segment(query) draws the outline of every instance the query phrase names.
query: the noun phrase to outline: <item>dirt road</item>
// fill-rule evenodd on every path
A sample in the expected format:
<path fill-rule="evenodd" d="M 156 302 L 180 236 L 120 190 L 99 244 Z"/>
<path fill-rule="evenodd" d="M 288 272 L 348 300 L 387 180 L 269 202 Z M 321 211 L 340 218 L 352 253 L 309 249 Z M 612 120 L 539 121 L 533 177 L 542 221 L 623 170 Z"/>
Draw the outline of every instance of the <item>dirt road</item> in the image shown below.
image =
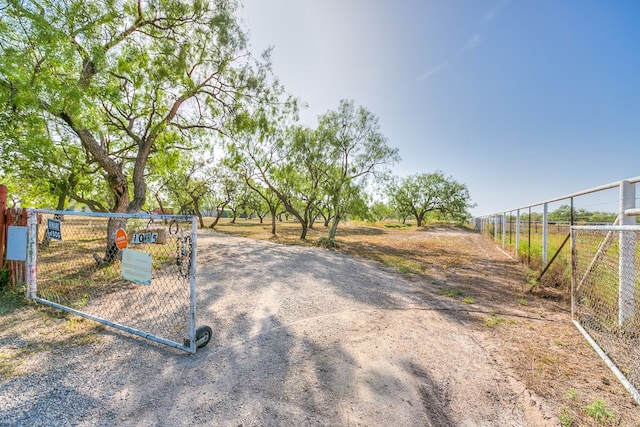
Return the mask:
<path fill-rule="evenodd" d="M 181 425 L 262 426 L 266 425 L 469 426 L 542 426 L 559 424 L 549 408 L 517 379 L 475 325 L 474 312 L 484 308 L 463 304 L 436 293 L 435 288 L 419 281 L 411 281 L 377 264 L 322 249 L 274 244 L 217 234 L 201 234 L 198 239 L 199 260 L 198 283 L 198 325 L 210 325 L 215 332 L 210 344 L 193 356 L 106 328 L 95 343 L 71 348 L 55 348 L 39 359 L 34 373 L 12 378 L 3 384 L 0 393 L 0 425 Z"/>

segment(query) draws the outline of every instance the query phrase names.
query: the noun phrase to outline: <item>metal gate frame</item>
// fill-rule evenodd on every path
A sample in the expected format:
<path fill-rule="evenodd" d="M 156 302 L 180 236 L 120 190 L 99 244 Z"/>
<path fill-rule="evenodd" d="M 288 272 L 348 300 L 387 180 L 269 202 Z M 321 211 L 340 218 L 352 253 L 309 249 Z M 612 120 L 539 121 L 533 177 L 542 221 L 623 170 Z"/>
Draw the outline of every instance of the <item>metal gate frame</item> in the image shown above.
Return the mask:
<path fill-rule="evenodd" d="M 628 261 L 635 258 L 636 245 L 640 242 L 635 242 L 635 236 L 629 236 L 629 232 L 640 233 L 640 225 L 595 225 L 593 226 L 571 226 L 572 275 L 571 286 L 571 311 L 573 323 L 605 363 L 636 401 L 640 404 L 640 393 L 604 350 L 579 321 L 577 310 L 576 294 L 594 265 L 603 252 L 606 251 L 607 241 L 611 241 L 614 237 L 614 233 L 618 233 L 620 245 L 618 257 L 619 274 L 618 322 L 622 325 L 629 319 L 632 314 L 629 310 L 635 303 L 627 301 L 623 295 L 634 294 L 636 268 L 635 261 Z M 578 277 L 578 257 L 576 243 L 576 233 L 580 231 L 608 231 L 607 235 L 595 254 L 583 277 Z"/>
<path fill-rule="evenodd" d="M 27 208 L 27 247 L 26 262 L 27 278 L 26 296 L 31 299 L 41 304 L 53 307 L 91 320 L 192 354 L 196 352 L 197 348 L 201 348 L 207 345 L 212 334 L 211 327 L 205 326 L 196 329 L 196 275 L 197 253 L 197 219 L 194 215 L 137 214 L 86 212 L 77 212 Z M 178 220 L 191 222 L 191 251 L 189 275 L 189 305 L 188 322 L 189 338 L 183 343 L 176 342 L 115 322 L 42 298 L 38 296 L 37 268 L 38 240 L 38 218 L 41 214 L 64 215 L 75 215 L 91 217 L 154 220 Z"/>

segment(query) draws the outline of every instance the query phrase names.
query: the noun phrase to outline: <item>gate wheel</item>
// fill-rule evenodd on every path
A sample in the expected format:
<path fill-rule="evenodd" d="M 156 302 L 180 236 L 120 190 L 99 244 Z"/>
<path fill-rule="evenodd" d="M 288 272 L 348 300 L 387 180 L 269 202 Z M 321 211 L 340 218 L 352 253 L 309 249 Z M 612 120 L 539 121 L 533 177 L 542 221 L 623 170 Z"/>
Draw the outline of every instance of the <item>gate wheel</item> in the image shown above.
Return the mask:
<path fill-rule="evenodd" d="M 195 340 L 196 338 L 196 348 L 202 348 L 206 346 L 209 342 L 212 336 L 212 328 L 208 326 L 200 326 L 196 331 Z"/>

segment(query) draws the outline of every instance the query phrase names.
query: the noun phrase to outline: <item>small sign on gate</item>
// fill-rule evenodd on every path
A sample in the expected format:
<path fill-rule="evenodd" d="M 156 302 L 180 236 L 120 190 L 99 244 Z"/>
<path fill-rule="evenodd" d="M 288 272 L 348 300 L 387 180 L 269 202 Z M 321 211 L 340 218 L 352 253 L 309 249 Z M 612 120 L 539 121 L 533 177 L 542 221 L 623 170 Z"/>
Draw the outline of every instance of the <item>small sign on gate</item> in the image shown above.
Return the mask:
<path fill-rule="evenodd" d="M 61 240 L 62 240 L 61 231 L 61 221 L 57 219 L 47 219 L 47 235 L 50 239 Z"/>
<path fill-rule="evenodd" d="M 116 231 L 115 238 L 115 243 L 118 249 L 123 250 L 127 247 L 127 243 L 128 243 L 126 231 L 121 228 Z"/>
<path fill-rule="evenodd" d="M 7 229 L 7 237 L 6 258 L 7 260 L 22 261 L 26 261 L 27 249 L 27 227 L 23 226 L 9 226 Z"/>
<path fill-rule="evenodd" d="M 122 256 L 122 278 L 131 281 L 145 285 L 151 285 L 152 265 L 152 254 L 124 248 Z"/>

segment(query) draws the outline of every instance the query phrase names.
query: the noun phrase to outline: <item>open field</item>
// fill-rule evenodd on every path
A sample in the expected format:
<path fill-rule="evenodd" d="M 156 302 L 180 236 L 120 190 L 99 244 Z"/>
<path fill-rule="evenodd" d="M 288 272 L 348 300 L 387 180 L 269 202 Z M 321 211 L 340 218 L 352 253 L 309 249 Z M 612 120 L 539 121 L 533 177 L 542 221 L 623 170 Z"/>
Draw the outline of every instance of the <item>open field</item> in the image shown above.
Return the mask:
<path fill-rule="evenodd" d="M 568 307 L 555 289 L 536 288 L 530 294 L 526 269 L 499 250 L 493 242 L 475 233 L 441 225 L 421 228 L 391 228 L 346 224 L 338 231 L 339 250 L 333 251 L 313 247 L 313 242 L 326 234 L 321 225 L 310 232 L 308 242 L 299 242 L 297 225 L 280 222 L 278 238 L 271 238 L 267 226 L 238 218 L 236 226 L 221 222 L 216 231 L 265 241 L 259 242 L 202 231 L 198 239 L 198 323 L 213 326 L 215 339 L 193 357 L 38 305 L 16 306 L 8 299 L 0 313 L 0 358 L 1 362 L 0 425 L 29 421 L 33 425 L 69 424 L 82 425 L 150 425 L 164 422 L 179 425 L 385 425 L 610 425 L 633 426 L 640 417 L 640 409 L 570 322 Z"/>

